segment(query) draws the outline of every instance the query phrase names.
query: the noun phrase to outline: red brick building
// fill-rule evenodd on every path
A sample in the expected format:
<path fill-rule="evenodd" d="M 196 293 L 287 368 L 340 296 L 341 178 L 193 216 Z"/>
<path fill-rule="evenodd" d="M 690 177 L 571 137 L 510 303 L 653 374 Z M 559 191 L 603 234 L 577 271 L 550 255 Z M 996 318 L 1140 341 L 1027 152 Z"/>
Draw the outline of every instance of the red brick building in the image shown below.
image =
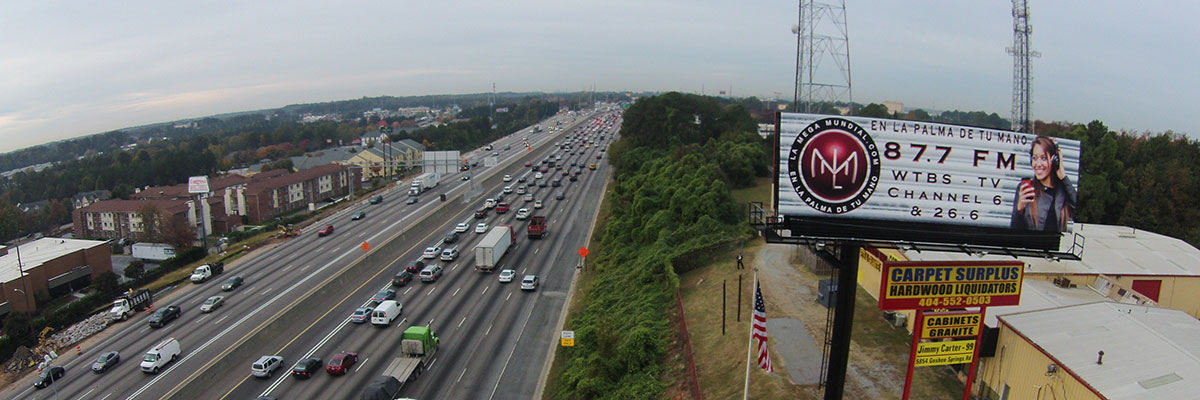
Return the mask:
<path fill-rule="evenodd" d="M 107 241 L 99 241 L 51 238 L 44 238 L 14 247 L 0 247 L 0 315 L 13 311 L 24 312 L 36 309 L 38 294 L 58 297 L 87 286 L 96 277 L 103 273 L 112 271 L 111 253 Z"/>
<path fill-rule="evenodd" d="M 247 223 L 256 224 L 295 210 L 309 209 L 311 205 L 332 198 L 347 195 L 353 190 L 358 190 L 361 186 L 361 171 L 337 164 L 329 164 L 286 175 L 273 174 L 277 171 L 268 171 L 254 176 L 249 184 L 239 191 L 233 193 L 233 200 L 240 205 L 244 205 L 243 215 L 247 215 Z"/>
<path fill-rule="evenodd" d="M 187 223 L 195 225 L 195 202 L 190 199 L 157 199 L 129 200 L 114 199 L 94 203 L 86 207 L 73 211 L 73 229 L 75 238 L 93 238 L 116 239 L 126 238 L 136 241 L 151 241 L 155 232 L 148 232 L 148 223 L 142 219 L 148 216 L 147 212 L 154 209 L 158 214 L 159 227 L 172 223 Z"/>

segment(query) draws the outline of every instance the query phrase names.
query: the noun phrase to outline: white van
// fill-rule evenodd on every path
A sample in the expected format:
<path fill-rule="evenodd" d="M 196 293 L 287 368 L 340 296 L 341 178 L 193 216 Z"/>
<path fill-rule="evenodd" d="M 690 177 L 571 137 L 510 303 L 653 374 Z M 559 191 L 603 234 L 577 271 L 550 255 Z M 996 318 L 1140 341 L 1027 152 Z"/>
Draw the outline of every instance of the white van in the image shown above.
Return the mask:
<path fill-rule="evenodd" d="M 156 373 L 168 364 L 176 359 L 180 354 L 180 346 L 178 342 L 175 338 L 169 338 L 148 351 L 140 364 L 141 370 L 145 373 Z"/>
<path fill-rule="evenodd" d="M 402 309 L 402 305 L 398 302 L 394 300 L 387 300 L 379 304 L 371 314 L 371 322 L 373 325 L 388 326 L 395 318 L 401 314 Z"/>

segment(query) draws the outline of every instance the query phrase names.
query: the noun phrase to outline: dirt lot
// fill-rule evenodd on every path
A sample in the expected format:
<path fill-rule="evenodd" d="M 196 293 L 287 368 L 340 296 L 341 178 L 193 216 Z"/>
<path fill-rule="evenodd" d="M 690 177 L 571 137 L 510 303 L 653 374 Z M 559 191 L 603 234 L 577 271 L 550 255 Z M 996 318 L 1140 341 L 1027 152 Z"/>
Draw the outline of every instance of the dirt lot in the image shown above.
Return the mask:
<path fill-rule="evenodd" d="M 706 266 L 680 275 L 680 286 L 703 396 L 709 399 L 741 398 L 744 385 L 749 334 L 749 317 L 751 308 L 753 269 L 735 270 L 735 252 Z M 911 337 L 902 328 L 893 328 L 886 323 L 871 296 L 859 288 L 845 394 L 846 399 L 899 399 L 902 391 Z M 794 260 L 795 245 L 764 244 L 761 240 L 746 244 L 744 262 L 749 267 L 757 267 L 769 318 L 794 318 L 803 321 L 810 335 L 820 349 L 828 311 L 815 301 L 819 276 Z M 788 379 L 787 368 L 776 348 L 787 343 L 769 340 L 775 373 L 767 375 L 755 366 L 750 375 L 750 397 L 766 399 L 821 399 L 824 392 L 815 385 L 795 385 Z M 945 366 L 916 369 L 912 395 L 913 399 L 961 399 L 963 385 Z M 741 322 L 736 322 L 738 274 L 742 275 L 742 305 Z M 721 309 L 722 280 L 726 285 L 725 335 L 722 335 Z M 819 367 L 821 360 L 813 360 L 797 367 Z"/>

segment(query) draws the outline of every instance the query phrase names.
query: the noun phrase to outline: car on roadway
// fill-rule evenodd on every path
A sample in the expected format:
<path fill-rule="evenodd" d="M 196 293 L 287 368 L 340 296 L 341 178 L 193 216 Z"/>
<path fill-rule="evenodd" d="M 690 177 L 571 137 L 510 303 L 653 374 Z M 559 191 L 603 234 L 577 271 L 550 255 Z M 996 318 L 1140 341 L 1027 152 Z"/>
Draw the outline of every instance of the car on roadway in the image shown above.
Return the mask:
<path fill-rule="evenodd" d="M 459 255 L 459 250 L 456 248 L 450 248 L 442 251 L 439 259 L 442 261 L 454 261 Z"/>
<path fill-rule="evenodd" d="M 487 223 L 478 223 L 475 229 L 475 233 L 486 233 L 489 227 Z"/>
<path fill-rule="evenodd" d="M 527 178 L 524 176 L 520 177 L 519 177 L 517 181 L 520 183 L 524 183 L 527 182 Z"/>
<path fill-rule="evenodd" d="M 530 214 L 530 210 L 526 208 L 520 208 L 516 213 L 515 219 L 518 220 L 524 220 L 528 218 Z"/>
<path fill-rule="evenodd" d="M 503 193 L 507 193 L 506 194 L 514 192 L 513 191 L 513 187 L 511 186 L 505 186 L 503 189 Z"/>
<path fill-rule="evenodd" d="M 352 216 L 352 220 L 360 220 L 364 218 L 365 216 L 365 211 L 359 211 Z"/>
<path fill-rule="evenodd" d="M 93 372 L 98 374 L 104 372 L 118 363 L 120 359 L 119 353 L 116 351 L 111 351 L 103 354 L 92 364 L 91 368 Z"/>
<path fill-rule="evenodd" d="M 526 193 L 527 191 L 526 187 L 524 186 L 518 186 L 516 192 L 518 195 L 522 195 Z"/>
<path fill-rule="evenodd" d="M 390 300 L 395 298 L 396 292 L 394 289 L 383 289 L 376 293 L 371 299 L 370 302 L 376 305 L 383 302 L 383 301 Z"/>
<path fill-rule="evenodd" d="M 438 246 L 430 246 L 425 249 L 422 255 L 422 258 L 427 259 L 431 259 L 437 257 L 443 250 Z"/>
<path fill-rule="evenodd" d="M 514 278 L 516 274 L 516 271 L 512 269 L 505 269 L 500 272 L 499 277 L 499 282 L 504 283 L 510 283 Z"/>
<path fill-rule="evenodd" d="M 558 200 L 564 200 L 565 198 L 565 196 L 563 192 L 559 192 L 555 195 L 555 199 Z"/>
<path fill-rule="evenodd" d="M 298 361 L 291 370 L 291 375 L 297 379 L 308 379 L 313 374 L 322 369 L 323 363 L 321 359 L 316 357 L 310 357 Z"/>
<path fill-rule="evenodd" d="M 509 207 L 508 203 L 502 202 L 497 204 L 496 209 L 496 213 L 498 214 L 502 214 L 506 213 L 509 209 Z"/>
<path fill-rule="evenodd" d="M 405 203 L 411 205 L 411 204 L 415 204 L 418 202 L 419 198 L 415 196 L 411 196 L 407 198 Z"/>
<path fill-rule="evenodd" d="M 439 265 L 429 265 L 424 268 L 419 275 L 421 282 L 433 282 L 437 280 L 442 274 L 442 267 Z"/>
<path fill-rule="evenodd" d="M 222 291 L 231 291 L 239 287 L 244 283 L 244 279 L 240 276 L 232 276 L 225 280 L 221 287 Z"/>
<path fill-rule="evenodd" d="M 546 187 L 548 186 L 546 181 L 542 180 L 544 181 L 539 181 L 538 184 L 539 187 Z"/>
<path fill-rule="evenodd" d="M 376 195 L 371 198 L 369 202 L 372 204 L 381 204 L 383 200 L 383 196 L 381 195 Z"/>
<path fill-rule="evenodd" d="M 461 178 L 462 181 L 467 181 L 471 179 L 471 178 L 470 174 L 464 174 Z"/>
<path fill-rule="evenodd" d="M 352 314 L 350 318 L 350 322 L 360 324 L 364 323 L 370 319 L 370 316 L 373 310 L 373 307 L 358 307 Z"/>
<path fill-rule="evenodd" d="M 332 234 L 334 231 L 334 225 L 331 224 L 327 225 L 318 231 L 318 235 L 319 237 L 323 237 Z"/>
<path fill-rule="evenodd" d="M 415 274 L 419 272 L 423 267 L 424 269 L 425 264 L 422 259 L 419 259 L 405 267 L 405 270 L 411 272 L 409 273 Z"/>
<path fill-rule="evenodd" d="M 536 200 L 538 201 L 535 201 L 533 206 L 535 209 L 539 209 L 543 208 L 543 202 L 540 200 Z"/>
<path fill-rule="evenodd" d="M 488 209 L 486 208 L 482 208 L 477 210 L 474 214 L 474 218 L 477 219 L 483 219 L 487 217 L 488 213 Z"/>
<path fill-rule="evenodd" d="M 35 380 L 33 385 L 35 389 L 42 389 L 59 380 L 65 375 L 65 368 L 58 366 L 52 366 L 54 367 L 47 368 L 42 371 Z"/>
<path fill-rule="evenodd" d="M 455 227 L 454 232 L 459 233 L 467 232 L 470 228 L 469 229 L 469 224 L 465 223 L 458 223 Z"/>
<path fill-rule="evenodd" d="M 598 154 L 594 157 L 597 159 L 602 159 L 602 155 L 600 154 Z"/>
<path fill-rule="evenodd" d="M 513 178 L 512 177 L 511 175 L 507 174 L 502 177 L 503 182 L 511 182 Z"/>
<path fill-rule="evenodd" d="M 392 281 L 392 286 L 403 286 L 410 282 L 414 273 L 404 269 L 393 276 Z"/>
<path fill-rule="evenodd" d="M 224 298 L 223 296 L 212 296 L 207 298 L 200 308 L 200 312 L 206 313 L 211 312 L 218 308 L 222 306 Z"/>
<path fill-rule="evenodd" d="M 534 177 L 534 179 L 542 179 L 544 176 L 545 175 L 541 172 L 537 172 Z"/>
<path fill-rule="evenodd" d="M 154 311 L 148 319 L 148 323 L 151 328 L 159 328 L 164 326 L 168 323 L 180 317 L 181 313 L 181 308 L 175 304 L 167 307 Z"/>
<path fill-rule="evenodd" d="M 536 290 L 539 282 L 537 275 L 525 275 L 521 283 L 521 290 L 531 291 Z"/>
<path fill-rule="evenodd" d="M 534 195 L 531 193 L 527 193 L 523 198 L 524 201 L 529 202 L 533 201 L 534 199 Z"/>
<path fill-rule="evenodd" d="M 525 165 L 525 167 L 531 167 L 532 165 L 532 163 L 530 162 L 526 162 Z"/>
<path fill-rule="evenodd" d="M 590 164 L 588 168 L 591 170 L 595 170 L 597 168 L 596 165 L 597 164 Z"/>
<path fill-rule="evenodd" d="M 356 365 L 358 354 L 353 352 L 342 352 L 332 357 L 326 367 L 326 371 L 331 375 L 343 375 L 348 372 L 355 363 Z"/>
<path fill-rule="evenodd" d="M 484 204 L 484 208 L 489 210 L 495 207 L 497 201 L 493 198 L 489 198 L 485 200 Z"/>
<path fill-rule="evenodd" d="M 443 243 L 454 243 L 458 240 L 459 236 L 459 232 L 456 230 L 446 234 L 443 239 Z"/>
<path fill-rule="evenodd" d="M 573 174 L 569 176 L 568 179 L 570 182 L 574 182 L 578 180 L 577 175 L 579 174 Z"/>
<path fill-rule="evenodd" d="M 284 361 L 283 357 L 276 355 L 264 355 L 252 364 L 252 375 L 261 378 L 269 378 L 273 372 L 281 367 Z"/>

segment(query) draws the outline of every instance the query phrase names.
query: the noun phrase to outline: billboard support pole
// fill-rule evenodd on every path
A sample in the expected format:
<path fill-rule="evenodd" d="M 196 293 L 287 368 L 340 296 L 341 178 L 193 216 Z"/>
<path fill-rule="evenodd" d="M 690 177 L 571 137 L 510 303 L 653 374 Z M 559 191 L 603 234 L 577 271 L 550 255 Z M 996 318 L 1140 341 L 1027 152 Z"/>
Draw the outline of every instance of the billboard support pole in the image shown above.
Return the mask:
<path fill-rule="evenodd" d="M 831 346 L 824 399 L 829 400 L 839 400 L 843 398 L 844 386 L 849 354 L 857 285 L 856 280 L 859 254 L 861 243 L 850 241 L 840 243 L 840 260 L 842 264 L 839 268 L 836 302 Z"/>
<path fill-rule="evenodd" d="M 908 400 L 910 395 L 911 386 L 915 369 L 915 364 L 916 354 L 921 335 L 924 328 L 924 320 L 925 318 L 923 309 L 917 309 L 915 314 L 914 329 L 912 333 L 912 342 L 910 350 L 910 355 L 908 361 L 905 383 L 902 396 L 902 400 Z"/>
<path fill-rule="evenodd" d="M 979 349 L 983 330 L 987 307 L 981 307 L 980 312 L 981 317 L 976 331 L 974 351 L 965 386 L 963 400 L 971 400 L 971 394 L 973 382 L 976 375 L 979 362 Z"/>

